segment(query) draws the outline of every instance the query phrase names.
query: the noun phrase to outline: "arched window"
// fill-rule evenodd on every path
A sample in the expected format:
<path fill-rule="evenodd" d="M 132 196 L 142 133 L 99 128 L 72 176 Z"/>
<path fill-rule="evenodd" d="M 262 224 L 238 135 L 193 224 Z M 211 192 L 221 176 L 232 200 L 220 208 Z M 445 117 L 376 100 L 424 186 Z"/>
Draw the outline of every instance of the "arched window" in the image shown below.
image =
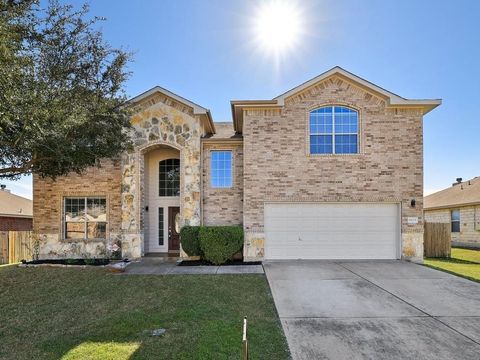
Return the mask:
<path fill-rule="evenodd" d="M 310 144 L 310 154 L 347 154 L 358 153 L 358 112 L 350 108 L 342 106 L 326 106 L 311 111 L 309 118 Z"/>
<path fill-rule="evenodd" d="M 180 159 L 167 159 L 159 162 L 159 196 L 180 196 Z"/>

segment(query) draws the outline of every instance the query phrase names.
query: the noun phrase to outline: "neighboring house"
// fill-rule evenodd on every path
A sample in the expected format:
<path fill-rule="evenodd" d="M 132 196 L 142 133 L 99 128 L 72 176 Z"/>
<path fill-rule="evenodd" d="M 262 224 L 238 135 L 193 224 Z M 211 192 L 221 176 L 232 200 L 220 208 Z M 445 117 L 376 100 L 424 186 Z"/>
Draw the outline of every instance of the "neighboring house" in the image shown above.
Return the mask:
<path fill-rule="evenodd" d="M 442 100 L 407 100 L 337 67 L 271 100 L 236 100 L 231 102 L 233 123 L 214 123 L 209 110 L 158 86 L 130 100 L 135 148 L 114 161 L 103 161 L 102 166 L 88 169 L 82 177 L 75 174 L 52 181 L 34 176 L 34 229 L 44 239 L 41 257 L 102 254 L 109 243 L 121 242 L 123 256 L 137 258 L 147 253 L 180 252 L 178 232 L 182 225 L 243 225 L 245 231 L 244 260 L 301 258 L 328 259 L 388 259 L 405 258 L 421 261 L 423 254 L 423 151 L 422 117 L 440 104 Z"/>
<path fill-rule="evenodd" d="M 0 185 L 0 231 L 32 231 L 33 207 L 32 200 L 13 194 L 7 189 L 5 185 Z"/>
<path fill-rule="evenodd" d="M 424 200 L 424 213 L 425 221 L 435 223 L 451 223 L 451 233 L 452 245 L 457 246 L 476 247 L 480 248 L 480 177 L 476 177 L 463 183 L 461 177 L 448 188 L 425 197 Z"/>

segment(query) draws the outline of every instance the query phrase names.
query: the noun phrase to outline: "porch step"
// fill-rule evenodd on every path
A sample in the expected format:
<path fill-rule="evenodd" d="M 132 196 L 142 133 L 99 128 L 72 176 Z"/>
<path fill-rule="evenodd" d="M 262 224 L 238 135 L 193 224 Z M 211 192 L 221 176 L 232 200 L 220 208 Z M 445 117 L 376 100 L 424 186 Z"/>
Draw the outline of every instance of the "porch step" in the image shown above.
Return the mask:
<path fill-rule="evenodd" d="M 148 253 L 144 255 L 144 258 L 154 258 L 159 260 L 160 261 L 175 261 L 179 259 L 179 252 L 170 252 L 166 253 Z"/>

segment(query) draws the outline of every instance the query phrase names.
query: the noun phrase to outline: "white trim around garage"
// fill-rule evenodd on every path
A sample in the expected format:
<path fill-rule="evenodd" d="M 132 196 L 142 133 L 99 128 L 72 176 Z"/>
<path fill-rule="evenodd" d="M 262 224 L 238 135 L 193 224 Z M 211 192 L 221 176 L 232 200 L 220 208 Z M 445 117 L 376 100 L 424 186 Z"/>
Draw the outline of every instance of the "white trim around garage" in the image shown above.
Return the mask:
<path fill-rule="evenodd" d="M 400 220 L 401 208 L 400 203 L 383 202 L 270 202 L 265 204 L 264 212 L 265 232 L 265 259 L 269 260 L 282 259 L 398 259 L 401 255 L 401 224 Z"/>

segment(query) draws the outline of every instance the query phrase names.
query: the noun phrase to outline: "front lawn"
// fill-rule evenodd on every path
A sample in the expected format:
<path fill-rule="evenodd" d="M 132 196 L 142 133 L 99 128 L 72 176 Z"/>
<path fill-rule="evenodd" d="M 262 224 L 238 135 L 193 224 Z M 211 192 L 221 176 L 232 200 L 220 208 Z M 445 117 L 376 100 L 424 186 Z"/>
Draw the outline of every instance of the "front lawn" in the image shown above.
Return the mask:
<path fill-rule="evenodd" d="M 464 277 L 468 279 L 480 282 L 480 250 L 472 250 L 468 249 L 452 248 L 451 258 L 425 258 L 424 264 L 430 267 Z"/>
<path fill-rule="evenodd" d="M 168 276 L 130 275 L 117 275 L 109 273 L 102 269 L 22 268 L 15 266 L 0 267 L 0 359 L 213 359 L 241 359 L 241 338 L 243 317 L 248 315 L 249 327 L 249 344 L 251 359 L 289 359 L 288 349 L 274 305 L 265 275 L 172 275 Z M 150 330 L 166 327 L 166 333 L 160 337 L 150 336 Z"/>

